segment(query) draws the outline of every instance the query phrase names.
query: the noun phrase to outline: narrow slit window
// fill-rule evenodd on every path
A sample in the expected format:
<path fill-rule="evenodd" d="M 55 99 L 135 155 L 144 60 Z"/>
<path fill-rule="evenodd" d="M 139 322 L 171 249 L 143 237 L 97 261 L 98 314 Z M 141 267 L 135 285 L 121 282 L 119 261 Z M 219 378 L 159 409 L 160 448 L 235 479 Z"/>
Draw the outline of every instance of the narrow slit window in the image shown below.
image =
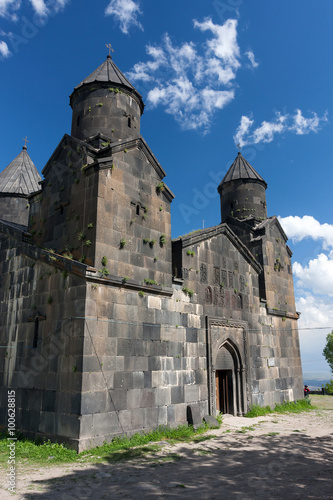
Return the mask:
<path fill-rule="evenodd" d="M 33 347 L 34 349 L 37 348 L 39 336 L 39 319 L 40 318 L 36 317 L 34 323 L 34 332 Z"/>
<path fill-rule="evenodd" d="M 128 117 L 128 127 L 131 128 L 131 117 Z"/>

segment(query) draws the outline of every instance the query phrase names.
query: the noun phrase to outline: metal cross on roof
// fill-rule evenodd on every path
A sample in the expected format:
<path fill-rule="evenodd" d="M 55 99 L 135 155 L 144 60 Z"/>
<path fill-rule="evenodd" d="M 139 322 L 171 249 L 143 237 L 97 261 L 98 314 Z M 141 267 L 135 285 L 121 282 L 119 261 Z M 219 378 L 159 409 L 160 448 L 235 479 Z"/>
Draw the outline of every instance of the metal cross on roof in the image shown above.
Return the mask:
<path fill-rule="evenodd" d="M 25 141 L 24 147 L 26 148 L 26 146 L 27 148 L 26 143 L 30 141 L 27 139 L 27 135 L 24 139 L 23 137 L 23 141 Z"/>
<path fill-rule="evenodd" d="M 241 148 L 240 143 L 239 143 L 235 146 L 237 147 L 240 152 L 242 148 L 242 146 Z"/>
<path fill-rule="evenodd" d="M 106 46 L 109 50 L 109 57 L 111 54 L 111 52 L 115 52 L 114 51 L 111 44 L 109 43 L 110 44 L 106 44 Z"/>

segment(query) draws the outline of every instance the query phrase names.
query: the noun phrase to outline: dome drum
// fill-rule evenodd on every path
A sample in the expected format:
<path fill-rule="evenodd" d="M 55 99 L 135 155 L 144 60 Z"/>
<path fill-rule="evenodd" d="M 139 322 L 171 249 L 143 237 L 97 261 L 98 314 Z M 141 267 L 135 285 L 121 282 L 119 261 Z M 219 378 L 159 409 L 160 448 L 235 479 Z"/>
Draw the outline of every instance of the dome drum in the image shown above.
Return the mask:
<path fill-rule="evenodd" d="M 71 100 L 71 104 L 73 108 L 71 135 L 82 140 L 93 136 L 99 133 L 116 140 L 123 139 L 128 139 L 140 135 L 140 123 L 141 109 L 136 97 L 127 89 L 121 89 L 107 85 L 100 86 L 100 83 L 97 89 L 95 85 L 90 85 L 76 91 Z"/>

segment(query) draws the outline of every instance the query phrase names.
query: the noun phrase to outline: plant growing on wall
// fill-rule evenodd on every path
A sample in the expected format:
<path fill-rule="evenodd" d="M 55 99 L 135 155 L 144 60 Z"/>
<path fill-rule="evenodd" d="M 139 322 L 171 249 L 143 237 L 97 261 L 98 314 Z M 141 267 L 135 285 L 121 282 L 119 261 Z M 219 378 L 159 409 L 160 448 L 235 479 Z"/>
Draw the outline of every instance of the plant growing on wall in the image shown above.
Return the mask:
<path fill-rule="evenodd" d="M 191 250 L 187 250 L 187 255 L 190 255 L 188 256 L 194 257 L 195 256 L 195 252 Z"/>
<path fill-rule="evenodd" d="M 163 246 L 166 242 L 166 235 L 164 234 L 163 233 L 160 237 L 160 246 Z"/>
<path fill-rule="evenodd" d="M 146 284 L 151 285 L 158 285 L 158 284 L 155 280 L 146 278 L 145 277 L 144 281 Z"/>
<path fill-rule="evenodd" d="M 124 248 L 126 246 L 127 242 L 123 237 L 120 241 L 120 248 Z"/>
<path fill-rule="evenodd" d="M 164 192 L 165 186 L 164 182 L 161 182 L 157 184 L 156 189 L 157 194 L 160 194 L 163 190 Z"/>
<path fill-rule="evenodd" d="M 190 297 L 192 297 L 194 295 L 194 291 L 190 289 L 186 288 L 188 287 L 183 287 L 182 290 L 184 293 Z"/>
<path fill-rule="evenodd" d="M 107 265 L 108 260 L 106 256 L 103 256 L 101 260 L 102 265 L 105 266 Z"/>

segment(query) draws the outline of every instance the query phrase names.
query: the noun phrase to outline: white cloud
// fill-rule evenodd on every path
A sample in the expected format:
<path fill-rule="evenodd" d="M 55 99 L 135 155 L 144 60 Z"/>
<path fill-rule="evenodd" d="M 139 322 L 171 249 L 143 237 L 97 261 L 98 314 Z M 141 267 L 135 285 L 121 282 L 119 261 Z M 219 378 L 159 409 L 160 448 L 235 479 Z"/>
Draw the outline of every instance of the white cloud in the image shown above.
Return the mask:
<path fill-rule="evenodd" d="M 63 8 L 71 0 L 55 0 L 51 1 L 39 0 L 28 0 L 36 14 L 40 16 L 46 16 L 50 14 L 50 12 L 57 12 Z M 0 16 L 14 21 L 18 21 L 18 13 L 22 5 L 22 0 L 0 0 Z"/>
<path fill-rule="evenodd" d="M 21 0 L 0 0 L 0 16 L 2 17 L 9 18 L 16 21 L 16 17 L 15 13 L 21 6 Z"/>
<path fill-rule="evenodd" d="M 194 27 L 211 35 L 200 48 L 192 42 L 186 42 L 178 46 L 173 43 L 168 34 L 165 34 L 159 46 L 147 46 L 146 50 L 150 58 L 147 62 L 138 62 L 127 75 L 129 79 L 144 82 L 148 88 L 147 103 L 150 107 L 163 106 L 166 112 L 174 117 L 183 129 L 188 130 L 201 129 L 206 133 L 210 128 L 213 116 L 216 111 L 224 108 L 228 103 L 234 99 L 235 91 L 234 81 L 240 65 L 239 59 L 240 52 L 237 40 L 237 20 L 228 20 L 222 25 L 214 24 L 211 19 L 206 19 L 202 22 L 194 21 Z"/>
<path fill-rule="evenodd" d="M 276 134 L 281 134 L 285 132 L 293 132 L 298 135 L 302 135 L 319 131 L 323 123 L 328 121 L 327 114 L 326 112 L 323 117 L 319 117 L 316 113 L 312 112 L 312 117 L 306 118 L 302 115 L 302 111 L 297 109 L 294 115 L 288 113 L 284 115 L 278 112 L 275 113 L 275 117 L 271 122 L 263 121 L 260 126 L 251 132 L 251 128 L 254 122 L 255 121 L 251 120 L 251 125 L 244 129 L 243 124 L 250 120 L 247 116 L 242 116 L 240 124 L 235 133 L 234 137 L 234 141 L 239 143 L 241 147 L 251 144 L 257 144 L 262 142 L 266 143 L 271 142 Z"/>
<path fill-rule="evenodd" d="M 275 122 L 265 122 L 267 121 L 262 122 L 261 126 L 256 129 L 253 133 L 253 137 L 256 144 L 262 142 L 270 142 L 273 140 L 275 133 L 281 133 L 284 129 L 284 125 L 285 117 L 279 115 Z"/>
<path fill-rule="evenodd" d="M 294 275 L 297 280 L 296 285 L 298 289 L 304 290 L 310 290 L 316 294 L 325 294 L 333 297 L 333 249 L 326 254 L 322 252 L 316 256 L 306 264 L 294 263 L 293 268 Z M 333 248 L 333 225 L 325 223 L 321 224 L 313 216 L 289 216 L 284 218 L 279 217 L 280 222 L 287 235 L 296 243 L 306 239 L 311 239 L 321 243 L 323 250 L 329 250 Z"/>
<path fill-rule="evenodd" d="M 287 234 L 296 243 L 309 239 L 317 241 L 324 250 L 317 254 L 318 250 L 313 258 L 307 262 L 302 264 L 298 262 L 293 263 L 293 272 L 295 283 L 296 307 L 301 314 L 298 324 L 300 331 L 300 339 L 303 368 L 308 371 L 313 371 L 315 367 L 322 370 L 330 370 L 322 354 L 325 344 L 326 334 L 333 328 L 333 225 L 325 223 L 321 225 L 313 216 L 290 216 L 278 219 Z M 311 328 L 311 330 L 301 330 L 304 328 Z"/>
<path fill-rule="evenodd" d="M 254 54 L 252 50 L 248 50 L 245 54 L 247 56 L 250 61 L 251 65 L 254 68 L 256 68 L 260 65 L 255 61 L 255 57 Z"/>
<path fill-rule="evenodd" d="M 319 298 L 307 293 L 296 299 L 296 309 L 301 312 L 298 328 L 314 328 L 333 327 L 333 312 L 332 301 L 327 298 Z"/>
<path fill-rule="evenodd" d="M 38 14 L 41 16 L 45 16 L 48 14 L 48 10 L 45 4 L 44 0 L 30 0 L 31 3 L 33 7 L 37 14 Z"/>
<path fill-rule="evenodd" d="M 119 21 L 121 31 L 128 35 L 129 29 L 132 25 L 138 27 L 143 30 L 142 24 L 138 21 L 138 15 L 141 14 L 140 8 L 138 2 L 133 0 L 111 0 L 105 11 L 105 15 L 113 15 L 118 23 Z"/>
<path fill-rule="evenodd" d="M 333 304 L 331 300 L 324 298 L 319 298 L 309 294 L 305 294 L 296 300 L 296 309 L 302 313 L 298 322 L 300 344 L 301 348 L 302 364 L 304 371 L 312 371 L 321 370 L 330 371 L 329 367 L 323 355 L 323 349 L 326 343 L 326 336 L 333 328 Z"/>
<path fill-rule="evenodd" d="M 4 41 L 0 41 L 0 53 L 3 58 L 6 58 L 10 56 L 11 54 L 10 50 L 9 50 L 8 46 Z"/>
<path fill-rule="evenodd" d="M 327 295 L 333 297 L 333 252 L 330 252 L 329 256 L 323 253 L 319 254 L 317 258 L 310 260 L 308 264 L 304 266 L 297 262 L 293 263 L 293 271 L 294 275 L 297 279 L 297 288 L 310 290 L 315 294 Z"/>
<path fill-rule="evenodd" d="M 324 249 L 333 248 L 333 225 L 326 223 L 322 224 L 313 217 L 307 215 L 302 217 L 296 216 L 290 216 L 282 218 L 278 217 L 281 224 L 288 237 L 292 239 L 295 242 L 299 242 L 306 238 L 310 238 L 314 240 L 321 240 Z"/>
<path fill-rule="evenodd" d="M 209 30 L 214 36 L 212 39 L 207 41 L 207 46 L 211 54 L 230 67 L 237 69 L 240 67 L 240 63 L 238 59 L 240 54 L 239 47 L 237 41 L 237 20 L 231 19 L 227 20 L 224 25 L 216 25 L 208 18 L 201 23 L 195 20 L 194 22 L 194 26 L 204 32 Z"/>
<path fill-rule="evenodd" d="M 242 116 L 240 124 L 236 131 L 236 132 L 234 136 L 234 140 L 237 145 L 239 144 L 242 148 L 242 144 L 241 144 L 243 136 L 247 135 L 249 130 L 253 124 L 255 122 L 246 116 Z"/>

